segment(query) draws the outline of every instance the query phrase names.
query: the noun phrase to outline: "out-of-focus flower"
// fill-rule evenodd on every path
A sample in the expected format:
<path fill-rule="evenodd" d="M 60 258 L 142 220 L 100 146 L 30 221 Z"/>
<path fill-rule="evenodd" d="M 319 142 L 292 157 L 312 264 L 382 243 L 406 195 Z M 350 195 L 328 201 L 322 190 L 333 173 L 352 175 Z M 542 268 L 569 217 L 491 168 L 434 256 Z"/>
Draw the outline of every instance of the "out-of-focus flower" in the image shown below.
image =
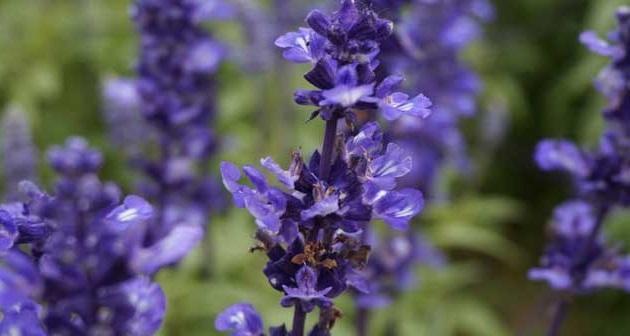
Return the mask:
<path fill-rule="evenodd" d="M 598 149 L 590 151 L 579 149 L 577 145 L 565 140 L 545 140 L 539 144 L 535 157 L 540 167 L 545 170 L 561 170 L 571 175 L 577 188 L 578 201 L 567 202 L 556 209 L 552 225 L 552 237 L 538 267 L 530 270 L 529 277 L 535 280 L 545 280 L 552 288 L 575 294 L 589 293 L 598 288 L 609 287 L 629 290 L 628 257 L 620 255 L 617 250 L 608 247 L 601 233 L 605 219 L 615 207 L 627 207 L 630 203 L 630 132 L 628 82 L 630 35 L 630 7 L 622 7 L 617 11 L 618 29 L 612 33 L 610 42 L 601 40 L 592 32 L 583 33 L 579 39 L 590 49 L 599 54 L 610 57 L 612 62 L 604 71 L 607 75 L 599 77 L 599 81 L 613 78 L 626 84 L 598 84 L 598 88 L 608 87 L 603 92 L 609 100 L 603 115 L 607 123 Z"/>
<path fill-rule="evenodd" d="M 64 146 L 55 146 L 48 153 L 49 163 L 58 176 L 51 194 L 47 194 L 30 182 L 22 182 L 21 187 L 26 202 L 22 203 L 9 203 L 0 205 L 0 214 L 2 253 L 0 268 L 0 310 L 3 314 L 0 329 L 24 335 L 67 334 L 89 334 L 152 335 L 158 330 L 165 313 L 165 297 L 159 286 L 149 279 L 161 268 L 174 261 L 169 255 L 181 253 L 169 246 L 148 244 L 149 223 L 154 214 L 153 207 L 139 196 L 128 196 L 121 201 L 121 194 L 116 184 L 99 181 L 97 174 L 102 162 L 102 154 L 88 146 L 85 140 L 75 137 L 68 140 Z M 190 246 L 185 237 L 179 237 L 178 245 Z"/>
<path fill-rule="evenodd" d="M 25 117 L 25 112 L 14 106 L 7 109 L 0 123 L 0 158 L 2 165 L 2 173 L 4 189 L 4 198 L 11 200 L 15 200 L 17 196 L 19 183 L 24 180 L 34 180 L 36 175 L 37 157 L 37 152 L 34 146 L 29 125 Z"/>
<path fill-rule="evenodd" d="M 392 137 L 411 153 L 417 163 L 404 181 L 405 185 L 418 187 L 428 195 L 433 196 L 438 192 L 434 190 L 443 167 L 450 165 L 462 170 L 467 168 L 466 148 L 464 139 L 459 129 L 459 119 L 473 115 L 476 110 L 476 102 L 481 86 L 476 74 L 467 67 L 461 56 L 464 50 L 481 35 L 481 24 L 493 17 L 493 7 L 485 0 L 427 1 L 391 0 L 379 0 L 373 2 L 376 9 L 388 14 L 398 27 L 392 36 L 384 42 L 381 49 L 383 73 L 405 73 L 407 78 L 404 84 L 406 88 L 420 91 L 432 101 L 432 114 L 425 119 L 403 117 L 394 124 L 390 131 Z M 420 106 L 423 106 L 423 98 L 416 98 Z"/>

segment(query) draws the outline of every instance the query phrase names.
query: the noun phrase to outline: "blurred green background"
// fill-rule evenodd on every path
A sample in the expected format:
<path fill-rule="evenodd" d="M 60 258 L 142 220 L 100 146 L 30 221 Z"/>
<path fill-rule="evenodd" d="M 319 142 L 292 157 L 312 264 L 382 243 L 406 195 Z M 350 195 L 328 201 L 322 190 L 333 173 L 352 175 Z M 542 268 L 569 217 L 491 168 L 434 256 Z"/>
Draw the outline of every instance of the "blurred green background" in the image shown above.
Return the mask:
<path fill-rule="evenodd" d="M 495 0 L 498 18 L 487 26 L 485 38 L 468 50 L 466 58 L 486 82 L 478 116 L 465 124 L 476 169 L 467 177 L 452 177 L 444 183 L 453 188 L 451 202 L 430 206 L 416 224 L 448 255 L 449 264 L 440 270 L 420 269 L 421 285 L 390 308 L 377 312 L 372 334 L 384 335 L 390 322 L 398 321 L 399 335 L 541 335 L 549 317 L 548 305 L 554 298 L 544 285 L 526 281 L 526 269 L 536 264 L 545 240 L 545 228 L 553 206 L 570 196 L 568 180 L 538 171 L 531 160 L 533 147 L 543 137 L 569 137 L 587 146 L 595 143 L 602 126 L 599 112 L 605 102 L 592 88 L 592 80 L 607 60 L 589 54 L 577 41 L 578 33 L 587 28 L 606 33 L 613 25 L 613 10 L 625 0 Z M 100 91 L 102 80 L 111 75 L 132 75 L 136 49 L 136 32 L 128 17 L 129 0 L 0 0 L 0 106 L 20 105 L 28 115 L 40 151 L 72 134 L 82 135 L 107 154 L 104 177 L 128 186 L 132 177 L 121 155 L 107 143 Z M 166 271 L 158 276 L 171 302 L 162 335 L 214 335 L 214 316 L 227 305 L 244 300 L 251 301 L 263 314 L 268 325 L 289 321 L 289 311 L 278 307 L 280 295 L 270 288 L 261 272 L 266 257 L 247 252 L 252 242 L 253 224 L 244 211 L 230 210 L 213 218 L 208 242 L 215 248 L 214 278 L 205 281 L 198 273 L 205 260 L 198 250 L 178 269 Z M 321 123 L 304 123 L 308 113 L 292 104 L 291 88 L 305 85 L 300 77 L 304 67 L 275 65 L 270 71 L 244 72 L 236 62 L 228 60 L 219 73 L 219 119 L 216 128 L 223 138 L 223 151 L 217 161 L 227 159 L 240 163 L 253 162 L 265 154 L 285 160 L 293 147 L 308 150 L 317 147 Z M 630 296 L 612 291 L 575 300 L 564 335 L 630 335 Z M 210 26 L 217 37 L 235 48 L 244 41 L 244 32 L 238 22 L 222 22 Z M 481 137 L 493 113 L 501 113 L 506 126 L 504 137 L 491 147 Z M 613 241 L 630 243 L 630 219 L 622 213 L 612 218 L 607 233 Z M 345 316 L 335 328 L 335 335 L 352 335 L 352 302 L 340 300 Z M 51 175 L 43 163 L 41 169 L 43 181 L 50 181 Z"/>

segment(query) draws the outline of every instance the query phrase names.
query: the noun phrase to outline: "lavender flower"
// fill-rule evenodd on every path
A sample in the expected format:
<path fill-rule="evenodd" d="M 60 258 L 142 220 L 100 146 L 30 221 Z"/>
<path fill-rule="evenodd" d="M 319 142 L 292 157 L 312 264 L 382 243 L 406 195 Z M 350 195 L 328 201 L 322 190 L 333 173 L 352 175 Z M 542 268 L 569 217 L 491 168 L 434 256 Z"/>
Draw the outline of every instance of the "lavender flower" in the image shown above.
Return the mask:
<path fill-rule="evenodd" d="M 430 201 L 438 197 L 435 187 L 442 171 L 448 165 L 454 164 L 459 168 L 465 168 L 467 159 L 463 136 L 459 129 L 459 119 L 473 115 L 480 86 L 475 74 L 459 59 L 463 51 L 480 33 L 480 22 L 489 19 L 493 10 L 485 0 L 430 1 L 380 0 L 372 2 L 376 11 L 385 13 L 397 24 L 395 32 L 382 44 L 382 68 L 377 72 L 378 78 L 385 78 L 383 86 L 397 86 L 403 84 L 402 77 L 386 76 L 391 73 L 409 73 L 405 87 L 423 91 L 434 103 L 432 114 L 426 118 L 409 118 L 404 111 L 409 107 L 406 95 L 394 94 L 380 104 L 386 119 L 394 121 L 390 127 L 387 137 L 400 144 L 400 150 L 411 154 L 415 164 L 406 173 L 400 184 L 420 188 Z M 374 248 L 371 259 L 363 273 L 368 279 L 369 294 L 355 292 L 355 300 L 357 311 L 357 335 L 368 335 L 370 310 L 386 306 L 397 296 L 412 286 L 413 278 L 409 276 L 420 263 L 438 265 L 441 258 L 419 234 L 412 232 L 402 235 L 379 235 L 369 231 L 362 238 Z"/>
<path fill-rule="evenodd" d="M 628 58 L 630 54 L 630 7 L 621 7 L 617 13 L 619 28 L 611 34 L 612 43 L 600 40 L 591 32 L 584 33 L 580 38 L 591 50 L 611 58 L 612 63 L 598 80 L 598 86 L 609 99 L 609 104 L 604 113 L 607 124 L 598 149 L 594 151 L 586 151 L 565 140 L 545 140 L 539 144 L 535 157 L 540 167 L 545 170 L 563 170 L 572 176 L 576 186 L 579 200 L 567 203 L 556 209 L 552 229 L 553 237 L 542 258 L 540 267 L 532 269 L 529 274 L 531 279 L 547 281 L 552 288 L 567 292 L 572 295 L 589 293 L 598 288 L 611 287 L 628 290 L 630 281 L 627 270 L 628 257 L 607 246 L 601 233 L 604 221 L 612 209 L 619 206 L 626 207 L 630 204 L 630 180 L 627 172 L 630 168 L 629 146 L 630 142 L 630 129 L 627 118 L 629 106 L 624 102 L 628 99 L 627 84 L 619 85 L 628 82 Z M 557 335 L 563 320 L 568 301 L 560 300 L 557 306 L 556 314 L 549 329 L 549 335 Z"/>
<path fill-rule="evenodd" d="M 379 63 L 377 57 L 380 51 L 380 45 L 392 32 L 393 26 L 391 21 L 378 18 L 374 12 L 360 8 L 351 1 L 343 1 L 340 10 L 329 17 L 317 10 L 311 11 L 306 20 L 310 28 L 302 28 L 297 32 L 288 33 L 276 39 L 276 46 L 286 49 L 283 57 L 295 63 L 311 62 L 315 67 L 304 76 L 318 90 L 298 90 L 295 94 L 295 101 L 302 105 L 312 105 L 318 108 L 311 117 L 319 115 L 325 120 L 344 118 L 351 122 L 356 119 L 354 109 L 379 109 L 386 119 L 393 120 L 400 118 L 403 114 L 416 117 L 427 117 L 430 102 L 426 97 L 419 95 L 411 99 L 405 94 L 394 91 L 402 80 L 399 76 L 388 78 L 378 83 L 374 72 Z"/>
<path fill-rule="evenodd" d="M 353 0 L 345 0 L 338 11 L 329 17 L 316 9 L 306 17 L 310 28 L 301 28 L 299 32 L 285 34 L 276 40 L 276 45 L 285 49 L 285 57 L 294 62 L 311 62 L 314 68 L 304 76 L 317 90 L 295 92 L 296 103 L 317 106 L 311 118 L 320 115 L 326 122 L 322 151 L 315 151 L 307 161 L 296 151 L 288 169 L 284 169 L 271 158 L 263 158 L 260 164 L 280 182 L 281 188 L 270 185 L 261 171 L 250 165 L 241 168 L 253 186 L 241 184 L 241 169 L 226 161 L 221 166 L 224 185 L 231 192 L 236 206 L 247 209 L 256 220 L 258 248 L 266 252 L 269 260 L 264 270 L 271 286 L 284 294 L 280 304 L 295 307 L 291 336 L 304 335 L 306 314 L 319 307 L 321 317 L 309 335 L 328 335 L 339 314 L 332 301 L 350 288 L 365 292 L 366 284 L 359 270 L 365 266 L 370 246 L 361 242 L 361 235 L 374 219 L 379 219 L 398 230 L 406 230 L 411 219 L 421 211 L 423 206 L 422 194 L 416 189 L 398 189 L 396 181 L 411 171 L 411 158 L 398 145 L 384 143 L 380 127 L 374 122 L 364 124 L 356 135 L 338 135 L 337 124 L 342 119 L 351 122 L 356 119 L 356 109 L 381 110 L 386 118 L 393 119 L 403 114 L 421 117 L 428 115 L 428 100 L 422 96 L 412 99 L 394 91 L 401 80 L 397 75 L 378 82 L 374 71 L 377 67 L 380 44 L 392 31 L 391 22 L 380 19 L 371 9 L 358 6 Z M 240 317 L 255 314 L 249 309 L 245 312 L 242 305 L 236 314 L 231 307 L 216 320 L 218 329 L 255 334 L 263 333 L 258 323 L 252 332 L 248 323 L 236 323 L 234 327 L 226 327 L 231 319 L 243 321 Z M 270 330 L 271 335 L 287 335 L 286 327 L 282 326 Z"/>
<path fill-rule="evenodd" d="M 428 1 L 390 0 L 373 1 L 376 9 L 392 16 L 398 27 L 394 35 L 383 43 L 383 65 L 388 73 L 409 73 L 405 86 L 421 91 L 431 99 L 434 105 L 432 115 L 426 119 L 402 118 L 391 128 L 392 137 L 413 154 L 419 163 L 403 182 L 407 185 L 419 187 L 428 195 L 436 195 L 435 185 L 443 166 L 448 164 L 465 169 L 467 165 L 465 142 L 459 128 L 459 119 L 474 115 L 476 108 L 476 102 L 481 86 L 476 74 L 461 60 L 462 53 L 481 33 L 480 22 L 489 20 L 493 15 L 493 9 L 487 0 Z"/>
<path fill-rule="evenodd" d="M 16 107 L 10 107 L 5 113 L 2 119 L 0 127 L 0 134 L 2 134 L 0 152 L 2 163 L 2 170 L 4 189 L 4 197 L 9 200 L 15 200 L 18 194 L 17 187 L 20 182 L 24 180 L 33 180 L 36 174 L 37 159 L 36 151 L 33 144 L 30 128 L 25 118 L 25 112 Z"/>
<path fill-rule="evenodd" d="M 217 139 L 210 127 L 215 119 L 215 82 L 213 77 L 225 53 L 225 49 L 202 28 L 205 21 L 225 18 L 231 15 L 234 9 L 222 1 L 179 0 L 174 1 L 158 0 L 136 0 L 132 8 L 132 16 L 140 33 L 140 58 L 137 66 L 138 78 L 134 80 L 120 80 L 108 82 L 105 94 L 109 108 L 118 110 L 108 115 L 120 115 L 111 125 L 114 129 L 123 127 L 117 123 L 124 119 L 137 119 L 129 115 L 137 110 L 141 117 L 134 127 L 149 128 L 142 135 L 144 140 L 139 146 L 140 150 L 131 153 L 131 162 L 145 175 L 138 185 L 139 192 L 156 205 L 155 212 L 147 240 L 179 252 L 168 255 L 171 260 L 160 260 L 157 264 L 178 262 L 195 245 L 202 239 L 207 220 L 212 210 L 220 207 L 222 202 L 218 183 L 207 173 L 210 161 L 217 149 Z M 178 244 L 179 239 L 191 242 L 192 246 Z M 129 139 L 132 143 L 140 139 Z"/>
<path fill-rule="evenodd" d="M 165 297 L 159 286 L 150 279 L 158 269 L 168 264 L 180 252 L 160 243 L 153 245 L 146 244 L 154 208 L 139 196 L 128 196 L 121 201 L 120 191 L 116 185 L 98 180 L 97 174 L 102 162 L 102 155 L 89 147 L 82 138 L 70 138 L 64 146 L 53 147 L 48 154 L 49 164 L 59 176 L 50 195 L 42 191 L 30 182 L 24 182 L 21 187 L 27 200 L 22 203 L 9 203 L 0 206 L 0 223 L 2 227 L 2 262 L 0 269 L 0 310 L 5 318 L 0 323 L 0 330 L 13 330 L 19 334 L 30 335 L 60 334 L 153 335 L 159 327 L 165 312 Z M 191 243 L 181 236 L 178 245 L 191 247 Z M 47 308 L 40 310 L 38 303 Z"/>

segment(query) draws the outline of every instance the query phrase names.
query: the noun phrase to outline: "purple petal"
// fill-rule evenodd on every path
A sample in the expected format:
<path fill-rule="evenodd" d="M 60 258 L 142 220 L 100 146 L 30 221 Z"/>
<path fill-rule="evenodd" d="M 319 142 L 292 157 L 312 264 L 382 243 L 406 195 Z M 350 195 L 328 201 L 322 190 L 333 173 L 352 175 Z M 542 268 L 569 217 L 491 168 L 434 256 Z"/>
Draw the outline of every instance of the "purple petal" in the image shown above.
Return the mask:
<path fill-rule="evenodd" d="M 348 153 L 361 156 L 367 154 L 371 154 L 381 150 L 383 139 L 383 134 L 377 122 L 369 122 L 364 125 L 356 136 L 349 138 L 346 144 L 346 150 Z"/>
<path fill-rule="evenodd" d="M 325 216 L 334 213 L 339 210 L 339 200 L 338 195 L 334 194 L 328 196 L 323 199 L 316 202 L 313 206 L 308 209 L 302 211 L 301 216 L 302 220 L 308 220 L 313 218 L 317 216 Z"/>
<path fill-rule="evenodd" d="M 243 167 L 243 170 L 246 175 L 259 192 L 263 192 L 267 190 L 268 189 L 268 185 L 266 179 L 266 177 L 257 169 L 252 166 L 247 165 Z"/>
<path fill-rule="evenodd" d="M 227 162 L 222 162 L 220 166 L 220 170 L 222 175 L 222 180 L 224 185 L 229 192 L 232 193 L 234 202 L 237 207 L 241 208 L 245 207 L 245 203 L 243 197 L 243 186 L 237 182 L 241 179 L 241 174 L 239 168 L 235 165 L 231 163 Z"/>
<path fill-rule="evenodd" d="M 384 220 L 387 223 L 393 228 L 399 230 L 406 230 L 411 219 L 421 211 L 424 205 L 423 195 L 420 191 L 413 189 L 404 189 L 399 192 L 389 192 L 375 202 L 373 210 L 377 218 Z"/>
<path fill-rule="evenodd" d="M 624 53 L 623 49 L 617 46 L 609 44 L 608 42 L 600 38 L 595 32 L 591 31 L 586 31 L 581 34 L 579 38 L 581 43 L 587 47 L 593 52 L 603 56 L 607 56 L 611 57 L 616 58 L 622 57 Z"/>
<path fill-rule="evenodd" d="M 247 303 L 240 303 L 230 306 L 218 315 L 215 321 L 215 328 L 219 331 L 229 331 L 235 336 L 262 336 L 264 333 L 262 320 L 259 314 L 251 304 Z"/>
<path fill-rule="evenodd" d="M 18 230 L 17 226 L 10 213 L 4 210 L 0 210 L 0 254 L 1 254 L 9 250 L 14 244 L 18 236 Z"/>
<path fill-rule="evenodd" d="M 148 220 L 153 216 L 153 209 L 151 205 L 142 198 L 131 194 L 130 196 L 126 197 L 122 205 L 119 206 L 112 210 L 105 218 L 110 224 L 109 227 L 119 232 L 123 231 L 130 227 Z"/>
<path fill-rule="evenodd" d="M 313 10 L 307 15 L 306 21 L 311 28 L 321 36 L 326 36 L 328 32 L 331 23 L 330 22 L 325 14 L 318 10 Z"/>
<path fill-rule="evenodd" d="M 557 290 L 565 290 L 571 288 L 572 284 L 572 280 L 570 275 L 563 271 L 559 269 L 558 270 L 542 268 L 533 268 L 528 273 L 528 278 L 531 280 L 539 280 L 546 281 L 553 288 Z"/>
<path fill-rule="evenodd" d="M 261 160 L 261 165 L 267 169 L 270 172 L 275 175 L 279 182 L 280 182 L 288 188 L 293 190 L 295 182 L 299 176 L 292 175 L 290 171 L 282 169 L 279 164 L 277 164 L 271 157 L 267 157 Z"/>
<path fill-rule="evenodd" d="M 354 87 L 348 86 L 343 85 L 335 87 L 332 89 L 323 91 L 324 100 L 320 102 L 320 106 L 335 105 L 340 105 L 343 107 L 349 107 L 355 104 L 364 97 L 371 95 L 373 91 L 373 85 L 371 84 Z"/>
<path fill-rule="evenodd" d="M 376 88 L 375 95 L 380 98 L 383 98 L 391 94 L 393 90 L 397 89 L 403 81 L 404 79 L 401 75 L 392 75 L 385 78 Z"/>
<path fill-rule="evenodd" d="M 411 157 L 408 152 L 403 149 L 395 143 L 390 143 L 387 147 L 386 151 L 383 155 L 376 158 L 369 164 L 370 175 L 374 178 L 374 182 L 380 185 L 385 189 L 393 189 L 395 185 L 393 183 L 393 178 L 398 178 L 406 175 L 411 171 L 413 162 Z M 378 178 L 382 179 L 380 184 Z"/>
<path fill-rule="evenodd" d="M 201 74 L 208 73 L 212 73 L 216 71 L 225 53 L 224 49 L 214 41 L 204 41 L 192 47 L 186 60 L 185 59 L 184 67 L 189 71 L 196 72 Z"/>
<path fill-rule="evenodd" d="M 563 140 L 544 140 L 539 143 L 536 149 L 535 159 L 539 167 L 544 170 L 564 170 L 581 177 L 584 177 L 588 175 L 590 170 L 590 164 L 587 160 L 586 156 L 576 145 L 569 141 Z"/>
<path fill-rule="evenodd" d="M 147 248 L 142 248 L 135 250 L 130 261 L 132 269 L 139 273 L 151 275 L 158 271 L 161 267 L 175 263 L 179 261 L 189 253 L 203 238 L 203 230 L 201 226 L 195 225 L 179 225 L 174 227 L 168 235 L 153 245 Z"/>
<path fill-rule="evenodd" d="M 245 198 L 245 205 L 249 212 L 256 218 L 256 222 L 259 227 L 275 233 L 280 229 L 281 223 L 280 217 L 284 214 L 287 202 L 285 195 L 277 189 L 269 189 L 265 195 L 259 194 L 249 196 Z"/>
<path fill-rule="evenodd" d="M 591 232 L 595 224 L 595 219 L 592 207 L 589 203 L 582 201 L 570 201 L 562 204 L 554 210 L 554 215 L 553 228 L 555 233 L 563 237 L 572 238 L 587 237 Z"/>

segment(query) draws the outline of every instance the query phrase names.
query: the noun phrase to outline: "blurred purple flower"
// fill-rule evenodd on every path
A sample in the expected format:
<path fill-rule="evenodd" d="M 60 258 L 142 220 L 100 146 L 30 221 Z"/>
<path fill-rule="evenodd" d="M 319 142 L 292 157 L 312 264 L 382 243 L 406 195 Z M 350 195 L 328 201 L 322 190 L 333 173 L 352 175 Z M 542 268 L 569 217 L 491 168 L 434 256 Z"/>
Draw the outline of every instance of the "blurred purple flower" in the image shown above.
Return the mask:
<path fill-rule="evenodd" d="M 128 196 L 121 201 L 120 191 L 116 185 L 99 181 L 97 174 L 102 162 L 101 153 L 89 147 L 85 140 L 76 137 L 68 139 L 64 146 L 54 146 L 48 153 L 49 162 L 58 177 L 50 196 L 30 182 L 22 183 L 21 188 L 26 201 L 22 203 L 11 203 L 0 205 L 0 216 L 3 250 L 0 267 L 0 288 L 11 289 L 6 291 L 0 290 L 0 309 L 6 318 L 0 323 L 0 328 L 17 328 L 17 332 L 27 335 L 41 335 L 41 324 L 49 334 L 89 334 L 96 333 L 142 335 L 152 335 L 158 330 L 165 313 L 165 297 L 160 287 L 149 279 L 161 268 L 177 260 L 173 255 L 182 255 L 181 249 L 191 248 L 187 235 L 177 235 L 177 244 L 164 244 L 148 245 L 149 223 L 154 214 L 153 207 L 139 196 Z M 40 304 L 47 309 L 39 310 L 36 305 Z M 22 250 L 17 246 L 29 245 Z"/>
<path fill-rule="evenodd" d="M 26 119 L 25 112 L 17 107 L 13 106 L 8 108 L 5 112 L 0 123 L 0 161 L 2 165 L 1 169 L 4 188 L 4 198 L 8 200 L 16 200 L 18 193 L 18 186 L 21 181 L 26 180 L 35 180 L 37 163 L 37 152 L 33 143 L 30 127 Z"/>

